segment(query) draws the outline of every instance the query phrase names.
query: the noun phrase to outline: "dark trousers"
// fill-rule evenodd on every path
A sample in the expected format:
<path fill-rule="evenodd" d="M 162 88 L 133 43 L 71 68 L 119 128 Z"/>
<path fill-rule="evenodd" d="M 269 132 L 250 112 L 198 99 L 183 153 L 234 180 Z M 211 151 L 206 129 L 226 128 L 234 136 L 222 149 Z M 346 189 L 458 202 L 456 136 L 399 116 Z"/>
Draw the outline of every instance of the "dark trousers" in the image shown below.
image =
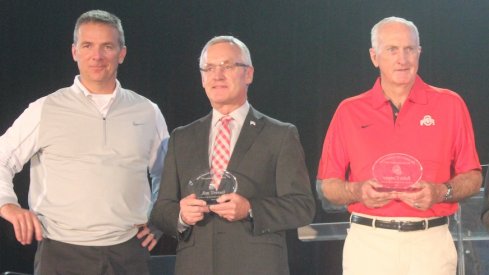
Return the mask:
<path fill-rule="evenodd" d="M 135 237 L 121 244 L 109 246 L 84 246 L 69 244 L 44 238 L 38 245 L 35 257 L 34 268 L 35 275 L 138 275 L 149 275 L 149 259 L 150 255 L 147 249 L 141 246 L 141 241 Z"/>

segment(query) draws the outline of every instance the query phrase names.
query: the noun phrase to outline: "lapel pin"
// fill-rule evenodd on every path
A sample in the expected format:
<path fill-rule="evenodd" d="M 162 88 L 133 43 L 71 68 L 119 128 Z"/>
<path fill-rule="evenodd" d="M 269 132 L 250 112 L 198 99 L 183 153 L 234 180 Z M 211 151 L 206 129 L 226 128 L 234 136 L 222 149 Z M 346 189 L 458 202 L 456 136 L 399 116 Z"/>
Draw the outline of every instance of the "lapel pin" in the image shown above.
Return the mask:
<path fill-rule="evenodd" d="M 250 121 L 250 125 L 255 126 L 256 126 L 256 122 L 254 121 Z"/>

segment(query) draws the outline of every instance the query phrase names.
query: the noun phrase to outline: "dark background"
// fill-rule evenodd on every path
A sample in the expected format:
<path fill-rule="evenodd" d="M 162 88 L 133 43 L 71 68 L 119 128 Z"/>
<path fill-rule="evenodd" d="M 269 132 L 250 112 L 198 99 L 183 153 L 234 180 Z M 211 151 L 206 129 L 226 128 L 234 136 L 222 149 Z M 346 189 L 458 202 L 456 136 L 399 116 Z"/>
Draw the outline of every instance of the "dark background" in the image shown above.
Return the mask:
<path fill-rule="evenodd" d="M 343 99 L 369 89 L 378 73 L 371 64 L 368 53 L 371 27 L 382 18 L 394 15 L 413 21 L 419 29 L 423 51 L 421 57 L 419 73 L 425 81 L 432 85 L 449 88 L 461 94 L 471 111 L 477 142 L 477 147 L 482 163 L 488 162 L 489 98 L 488 87 L 489 1 L 417 0 L 404 1 L 348 0 L 329 1 L 325 0 L 238 1 L 228 0 L 144 1 L 0 0 L 0 133 L 4 133 L 31 101 L 72 83 L 78 69 L 71 56 L 72 35 L 75 21 L 80 14 L 91 9 L 104 9 L 117 15 L 122 19 L 128 50 L 127 58 L 119 70 L 119 79 L 124 87 L 134 90 L 148 97 L 160 106 L 170 130 L 190 122 L 208 113 L 210 107 L 201 85 L 197 62 L 202 47 L 213 36 L 226 34 L 238 37 L 249 47 L 255 69 L 255 79 L 249 91 L 249 102 L 259 110 L 278 119 L 294 123 L 300 132 L 313 187 L 325 131 L 338 103 Z M 293 230 L 288 234 L 291 274 L 341 274 L 342 241 L 304 243 L 297 240 L 297 234 Z M 16 242 L 11 225 L 0 218 L 0 272 L 7 270 L 31 272 L 35 245 L 23 247 Z M 15 188 L 21 202 L 25 207 L 28 188 L 28 168 L 15 178 Z M 154 254 L 174 254 L 175 241 L 165 236 L 158 246 Z M 333 221 L 341 217 L 323 212 L 318 204 L 316 222 Z"/>

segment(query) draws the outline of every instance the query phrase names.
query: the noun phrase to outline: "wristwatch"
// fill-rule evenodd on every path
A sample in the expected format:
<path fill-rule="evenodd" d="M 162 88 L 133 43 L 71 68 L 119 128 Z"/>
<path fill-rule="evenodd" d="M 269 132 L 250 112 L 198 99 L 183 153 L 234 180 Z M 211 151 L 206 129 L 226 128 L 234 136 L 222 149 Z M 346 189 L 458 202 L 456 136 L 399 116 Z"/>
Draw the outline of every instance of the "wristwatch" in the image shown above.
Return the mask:
<path fill-rule="evenodd" d="M 443 184 L 447 187 L 447 191 L 444 196 L 443 201 L 445 202 L 451 200 L 453 197 L 453 188 L 450 183 L 445 183 Z"/>

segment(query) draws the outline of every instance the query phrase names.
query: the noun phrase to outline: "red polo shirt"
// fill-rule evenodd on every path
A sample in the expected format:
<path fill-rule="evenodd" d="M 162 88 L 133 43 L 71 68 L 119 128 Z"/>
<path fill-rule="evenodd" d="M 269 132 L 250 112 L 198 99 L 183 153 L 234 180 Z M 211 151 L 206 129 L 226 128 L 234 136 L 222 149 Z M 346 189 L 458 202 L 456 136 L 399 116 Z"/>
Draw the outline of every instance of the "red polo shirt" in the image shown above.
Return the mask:
<path fill-rule="evenodd" d="M 318 179 L 339 178 L 344 180 L 348 170 L 348 181 L 361 182 L 372 178 L 372 165 L 381 156 L 391 153 L 402 153 L 411 155 L 418 159 L 423 167 L 422 180 L 434 183 L 444 183 L 457 174 L 481 168 L 475 146 L 472 124 L 467 108 L 460 96 L 454 92 L 428 85 L 418 76 L 408 97 L 394 122 L 392 108 L 389 101 L 383 94 L 379 77 L 371 90 L 357 96 L 346 99 L 338 107 L 327 132 L 318 171 Z M 457 211 L 458 203 L 438 203 L 427 211 L 421 211 L 399 201 L 393 201 L 381 208 L 371 209 L 360 203 L 353 203 L 348 206 L 348 211 L 377 216 L 406 217 L 424 217 L 447 216 Z"/>

